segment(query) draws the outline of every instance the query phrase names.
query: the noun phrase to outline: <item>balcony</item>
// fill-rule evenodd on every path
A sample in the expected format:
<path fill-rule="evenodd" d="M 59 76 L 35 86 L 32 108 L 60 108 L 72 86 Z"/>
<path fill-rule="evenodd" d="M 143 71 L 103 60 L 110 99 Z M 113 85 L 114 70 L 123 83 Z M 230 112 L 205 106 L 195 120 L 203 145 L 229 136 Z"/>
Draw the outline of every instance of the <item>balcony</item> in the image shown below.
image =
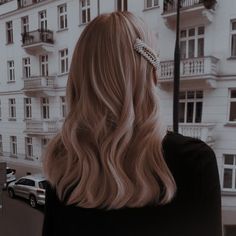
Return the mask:
<path fill-rule="evenodd" d="M 49 30 L 41 29 L 37 29 L 39 30 L 36 30 L 28 32 L 22 34 L 22 46 L 26 51 L 28 53 L 33 55 L 38 54 L 49 53 L 54 51 L 54 47 L 53 32 Z"/>
<path fill-rule="evenodd" d="M 18 9 L 24 8 L 32 5 L 37 3 L 45 1 L 46 0 L 19 0 L 17 1 L 18 7 Z"/>
<path fill-rule="evenodd" d="M 24 83 L 23 91 L 26 96 L 31 97 L 40 97 L 55 96 L 55 76 L 34 76 L 36 77 L 24 78 L 23 77 Z"/>
<path fill-rule="evenodd" d="M 216 88 L 216 83 L 218 71 L 218 65 L 219 59 L 212 56 L 208 56 L 206 57 L 202 57 L 187 59 L 182 59 L 180 63 L 180 85 L 182 89 L 193 87 L 197 87 L 201 89 L 208 88 Z M 159 79 L 160 86 L 166 89 L 171 88 L 173 84 L 174 72 L 174 61 L 161 61 L 161 70 L 160 74 Z"/>
<path fill-rule="evenodd" d="M 30 136 L 40 136 L 49 137 L 55 134 L 59 131 L 60 125 L 59 121 L 57 120 L 26 120 L 26 128 L 24 132 L 25 133 Z"/>
<path fill-rule="evenodd" d="M 211 23 L 213 20 L 214 14 L 214 10 L 216 2 L 215 0 L 210 1 L 204 5 L 203 0 L 182 0 L 181 3 L 181 9 L 180 7 L 181 15 L 181 24 L 184 28 L 186 22 L 187 25 L 190 19 L 191 20 L 197 21 L 197 24 L 203 24 L 203 25 Z M 162 16 L 167 26 L 172 29 L 175 29 L 176 18 L 177 4 L 177 0 L 174 0 L 170 1 L 164 0 L 163 11 Z"/>
<path fill-rule="evenodd" d="M 181 124 L 180 122 L 179 127 L 179 133 L 183 135 L 199 139 L 203 141 L 209 145 L 209 146 L 213 147 L 215 140 L 214 142 L 213 132 L 215 125 L 216 124 L 202 123 L 191 123 Z M 172 126 L 168 126 L 168 130 L 173 130 Z"/>

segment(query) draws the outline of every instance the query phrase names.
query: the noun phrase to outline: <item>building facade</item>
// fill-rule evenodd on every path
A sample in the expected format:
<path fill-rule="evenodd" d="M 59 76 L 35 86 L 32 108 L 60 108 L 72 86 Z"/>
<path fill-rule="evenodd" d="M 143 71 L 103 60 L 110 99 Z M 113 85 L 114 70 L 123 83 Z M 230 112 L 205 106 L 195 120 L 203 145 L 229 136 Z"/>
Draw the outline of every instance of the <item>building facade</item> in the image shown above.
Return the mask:
<path fill-rule="evenodd" d="M 161 60 L 161 69 L 159 73 L 159 86 L 157 91 L 160 97 L 163 119 L 168 128 L 172 130 L 174 49 L 176 30 L 176 1 L 155 0 L 23 0 L 0 0 L 0 127 L 0 154 L 4 159 L 18 162 L 33 163 L 41 165 L 43 152 L 48 141 L 60 128 L 66 114 L 65 91 L 69 67 L 74 47 L 85 26 L 97 15 L 118 10 L 128 10 L 137 14 L 143 18 L 154 32 L 158 40 L 158 50 Z M 225 0 L 209 1 L 209 5 L 204 5 L 202 0 L 182 0 L 181 5 L 180 34 L 181 62 L 180 69 L 181 76 L 179 110 L 179 129 L 180 133 L 202 139 L 212 147 L 216 154 L 221 182 L 223 213 L 224 235 L 230 235 L 235 232 L 236 218 L 236 72 L 236 0 Z"/>

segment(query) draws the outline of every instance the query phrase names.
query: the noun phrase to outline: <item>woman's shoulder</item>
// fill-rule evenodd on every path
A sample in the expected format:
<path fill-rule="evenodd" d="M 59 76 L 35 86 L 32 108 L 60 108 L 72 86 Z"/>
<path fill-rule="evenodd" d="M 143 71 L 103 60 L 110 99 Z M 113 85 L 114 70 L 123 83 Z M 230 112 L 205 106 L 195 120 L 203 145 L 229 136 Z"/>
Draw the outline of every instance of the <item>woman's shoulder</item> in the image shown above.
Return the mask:
<path fill-rule="evenodd" d="M 167 162 L 174 163 L 175 165 L 179 164 L 184 165 L 194 165 L 201 166 L 213 161 L 214 163 L 215 161 L 215 156 L 214 152 L 210 146 L 206 143 L 199 139 L 187 136 L 169 131 L 167 131 L 166 135 L 163 140 L 162 144 L 164 155 L 165 158 Z"/>

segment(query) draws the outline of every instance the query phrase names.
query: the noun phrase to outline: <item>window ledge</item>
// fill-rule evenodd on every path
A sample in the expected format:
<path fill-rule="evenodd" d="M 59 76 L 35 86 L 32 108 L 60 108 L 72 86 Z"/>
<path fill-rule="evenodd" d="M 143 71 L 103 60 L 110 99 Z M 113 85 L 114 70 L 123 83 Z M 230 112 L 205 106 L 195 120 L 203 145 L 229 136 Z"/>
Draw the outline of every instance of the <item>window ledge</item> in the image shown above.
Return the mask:
<path fill-rule="evenodd" d="M 18 158 L 16 154 L 10 154 L 9 157 L 11 158 L 13 158 L 17 159 Z"/>
<path fill-rule="evenodd" d="M 57 33 L 64 32 L 64 31 L 68 31 L 69 29 L 70 28 L 65 28 L 63 29 L 59 29 L 55 32 Z"/>
<path fill-rule="evenodd" d="M 231 56 L 226 59 L 228 60 L 236 60 L 236 56 Z"/>
<path fill-rule="evenodd" d="M 231 122 L 233 123 L 229 122 L 223 125 L 226 127 L 236 127 L 236 121 L 235 123 Z"/>
<path fill-rule="evenodd" d="M 222 196 L 236 196 L 236 190 L 234 191 L 232 191 L 222 190 L 221 193 Z"/>
<path fill-rule="evenodd" d="M 5 44 L 6 46 L 14 44 L 14 42 L 10 42 Z"/>
<path fill-rule="evenodd" d="M 17 82 L 14 80 L 10 81 L 9 79 L 7 82 L 9 84 Z"/>
<path fill-rule="evenodd" d="M 77 26 L 80 26 L 78 27 L 85 26 L 91 22 L 84 22 L 86 23 L 81 23 Z"/>
<path fill-rule="evenodd" d="M 8 118 L 8 121 L 16 121 L 16 118 Z"/>
<path fill-rule="evenodd" d="M 62 73 L 57 75 L 57 77 L 69 76 L 68 75 L 69 73 L 67 71 L 66 73 Z"/>
<path fill-rule="evenodd" d="M 143 9 L 143 13 L 144 12 L 155 9 L 160 8 L 159 4 L 158 6 L 155 6 L 147 8 L 147 7 Z"/>

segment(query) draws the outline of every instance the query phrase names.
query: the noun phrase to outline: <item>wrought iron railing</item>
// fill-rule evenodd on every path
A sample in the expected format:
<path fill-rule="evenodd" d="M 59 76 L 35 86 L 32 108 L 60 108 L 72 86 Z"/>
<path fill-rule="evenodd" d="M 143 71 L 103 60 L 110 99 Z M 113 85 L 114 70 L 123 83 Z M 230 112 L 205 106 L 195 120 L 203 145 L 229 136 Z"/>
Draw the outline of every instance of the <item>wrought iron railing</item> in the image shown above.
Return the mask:
<path fill-rule="evenodd" d="M 24 88 L 25 90 L 30 89 L 34 89 L 50 88 L 54 88 L 54 81 L 55 77 L 53 76 L 36 76 L 34 77 L 26 78 L 22 79 L 24 80 Z"/>
<path fill-rule="evenodd" d="M 44 1 L 46 0 L 17 0 L 18 6 L 18 8 L 22 8 L 27 7 L 34 4 Z"/>
<path fill-rule="evenodd" d="M 49 30 L 43 29 L 37 29 L 39 30 L 29 31 L 31 32 L 26 32 L 22 34 L 22 46 L 33 45 L 31 44 L 42 43 L 47 43 L 52 44 L 54 43 L 53 36 L 53 32 Z"/>

